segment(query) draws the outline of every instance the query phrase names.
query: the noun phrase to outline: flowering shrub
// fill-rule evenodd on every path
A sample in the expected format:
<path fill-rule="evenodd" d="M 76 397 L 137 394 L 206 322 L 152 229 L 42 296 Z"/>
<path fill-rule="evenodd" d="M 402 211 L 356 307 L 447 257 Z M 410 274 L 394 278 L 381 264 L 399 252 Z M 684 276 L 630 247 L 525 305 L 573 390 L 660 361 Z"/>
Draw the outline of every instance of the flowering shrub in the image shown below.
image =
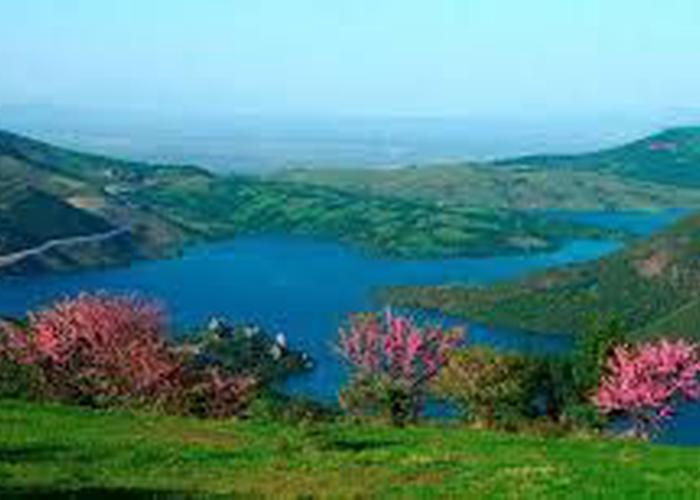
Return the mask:
<path fill-rule="evenodd" d="M 42 365 L 54 392 L 70 399 L 81 400 L 94 404 L 106 404 L 122 400 L 134 400 L 167 396 L 178 383 L 178 374 L 181 368 L 179 361 L 172 353 L 165 341 L 165 325 L 163 312 L 157 305 L 131 297 L 119 297 L 83 294 L 74 299 L 64 300 L 45 310 L 29 316 L 29 334 L 32 350 L 26 361 L 34 361 Z"/>
<path fill-rule="evenodd" d="M 249 401 L 256 384 L 253 377 L 229 374 L 225 371 L 192 363 L 186 354 L 177 351 L 167 342 L 165 316 L 161 308 L 154 303 L 127 296 L 112 296 L 101 294 L 82 294 L 76 298 L 64 300 L 43 311 L 29 315 L 27 327 L 6 323 L 0 324 L 0 367 L 4 374 L 23 373 L 25 367 L 40 371 L 41 392 L 25 386 L 24 391 L 62 401 L 98 406 L 137 405 L 160 408 L 179 413 L 192 413 L 204 416 L 228 416 L 237 412 Z"/>
<path fill-rule="evenodd" d="M 681 340 L 663 340 L 632 346 L 619 346 L 615 348 L 607 363 L 607 370 L 593 399 L 596 406 L 603 414 L 620 414 L 630 417 L 634 426 L 635 433 L 640 436 L 647 436 L 673 413 L 674 404 L 680 400 L 692 400 L 700 398 L 700 351 L 697 345 Z"/>
<path fill-rule="evenodd" d="M 429 383 L 447 361 L 447 353 L 461 342 L 463 331 L 456 329 L 448 331 L 438 326 L 419 327 L 409 318 L 387 312 L 383 314 L 367 314 L 351 316 L 348 326 L 340 330 L 340 352 L 349 363 L 354 373 L 350 387 L 341 393 L 341 404 L 352 410 L 375 408 L 384 409 L 396 424 L 400 424 L 417 417 Z"/>

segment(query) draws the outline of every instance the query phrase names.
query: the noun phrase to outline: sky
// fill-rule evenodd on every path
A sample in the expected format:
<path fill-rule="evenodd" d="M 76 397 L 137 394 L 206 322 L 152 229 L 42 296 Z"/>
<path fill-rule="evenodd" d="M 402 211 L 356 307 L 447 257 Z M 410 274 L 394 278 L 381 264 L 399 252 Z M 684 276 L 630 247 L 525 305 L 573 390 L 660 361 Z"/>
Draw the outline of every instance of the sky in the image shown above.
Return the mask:
<path fill-rule="evenodd" d="M 315 115 L 506 117 L 517 119 L 576 116 L 643 115 L 700 108 L 700 5 L 697 0 L 275 0 L 0 0 L 0 106 L 48 105 L 91 109 L 168 110 L 180 113 L 310 114 Z"/>

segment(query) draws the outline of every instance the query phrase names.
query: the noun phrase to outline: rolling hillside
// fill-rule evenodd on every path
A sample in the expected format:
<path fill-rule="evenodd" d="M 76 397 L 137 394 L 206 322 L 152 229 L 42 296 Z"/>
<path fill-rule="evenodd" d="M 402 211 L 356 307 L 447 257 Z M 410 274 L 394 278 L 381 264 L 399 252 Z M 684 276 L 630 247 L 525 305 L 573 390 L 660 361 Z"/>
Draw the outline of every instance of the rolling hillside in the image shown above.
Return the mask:
<path fill-rule="evenodd" d="M 144 164 L 71 151 L 6 132 L 0 132 L 0 256 L 32 248 L 51 240 L 96 234 L 122 227 L 130 231 L 116 240 L 64 249 L 52 249 L 17 266 L 1 267 L 0 272 L 59 269 L 126 262 L 135 258 L 164 256 L 191 242 L 227 238 L 242 234 L 281 233 L 328 238 L 354 245 L 371 253 L 409 258 L 473 256 L 548 250 L 573 237 L 599 237 L 605 232 L 539 214 L 538 209 L 609 209 L 683 207 L 700 206 L 700 191 L 695 184 L 698 129 L 675 129 L 612 151 L 568 157 L 532 157 L 494 165 L 452 165 L 392 170 L 290 171 L 263 178 L 250 176 L 217 176 L 197 167 Z"/>
<path fill-rule="evenodd" d="M 378 170 L 358 169 L 295 169 L 273 174 L 272 179 L 331 187 L 353 193 L 370 194 L 438 202 L 445 204 L 485 208 L 526 210 L 537 209 L 603 210 L 651 209 L 685 207 L 700 207 L 700 140 L 700 128 L 671 130 L 613 150 L 573 156 L 538 156 L 506 160 L 492 164 L 458 164 Z"/>
<path fill-rule="evenodd" d="M 104 219 L 91 213 L 75 208 L 57 197 L 24 185 L 5 183 L 0 182 L 0 189 L 3 193 L 0 199 L 0 255 L 39 245 L 49 240 L 74 236 L 102 233 L 114 228 Z"/>
<path fill-rule="evenodd" d="M 513 253 L 554 248 L 570 237 L 603 235 L 602 230 L 519 212 L 446 203 L 447 196 L 432 198 L 394 196 L 388 193 L 367 193 L 349 192 L 334 187 L 245 176 L 217 176 L 197 167 L 153 165 L 118 160 L 70 151 L 13 134 L 0 132 L 0 183 L 8 186 L 0 200 L 0 255 L 24 250 L 54 239 L 89 235 L 120 227 L 128 228 L 130 233 L 114 241 L 106 241 L 88 251 L 77 247 L 62 251 L 52 250 L 19 266 L 1 267 L 2 272 L 38 271 L 124 262 L 137 258 L 167 255 L 175 249 L 196 241 L 230 238 L 240 234 L 285 233 L 340 240 L 377 254 L 414 258 Z"/>
<path fill-rule="evenodd" d="M 700 337 L 698 322 L 700 318 L 700 214 L 695 214 L 645 241 L 598 261 L 535 274 L 518 281 L 481 288 L 454 286 L 392 288 L 383 294 L 385 300 L 395 305 L 424 307 L 470 318 L 494 325 L 516 327 L 543 333 L 576 333 L 584 331 L 588 326 L 590 313 L 601 313 L 618 316 L 632 334 L 640 337 L 662 334 Z"/>
<path fill-rule="evenodd" d="M 147 213 L 126 204 L 115 195 L 123 183 L 146 182 L 177 174 L 186 169 L 181 167 L 154 167 L 73 152 L 6 132 L 0 132 L 0 253 L 4 263 L 13 261 L 6 258 L 14 253 L 45 247 L 47 243 L 72 239 L 77 243 L 70 246 L 55 245 L 12 264 L 0 266 L 1 273 L 20 273 L 64 270 L 124 263 L 136 258 L 163 255 L 184 236 L 180 229 L 169 225 L 156 215 Z M 102 241 L 96 236 L 112 232 L 117 233 L 121 228 L 123 233 Z"/>
<path fill-rule="evenodd" d="M 615 148 L 594 153 L 568 156 L 564 155 L 545 155 L 520 158 L 498 162 L 499 165 L 510 165 L 582 170 L 606 174 L 611 174 L 644 181 L 655 182 L 668 185 L 696 188 L 700 187 L 700 126 L 670 129 L 635 142 Z"/>

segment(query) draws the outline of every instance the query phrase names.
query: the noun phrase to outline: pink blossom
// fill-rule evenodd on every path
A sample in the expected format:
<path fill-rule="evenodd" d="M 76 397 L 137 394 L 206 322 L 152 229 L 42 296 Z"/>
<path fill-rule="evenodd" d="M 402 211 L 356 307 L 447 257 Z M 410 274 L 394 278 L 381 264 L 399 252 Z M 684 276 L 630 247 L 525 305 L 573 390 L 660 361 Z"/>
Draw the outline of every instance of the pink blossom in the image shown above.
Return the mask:
<path fill-rule="evenodd" d="M 366 375 L 379 375 L 388 377 L 404 388 L 408 388 L 423 384 L 433 377 L 446 360 L 446 354 L 459 343 L 463 335 L 461 330 L 446 330 L 438 326 L 420 327 L 408 317 L 395 315 L 388 309 L 385 314 L 363 314 L 351 316 L 348 327 L 340 329 L 340 346 L 342 354 L 359 373 Z"/>
<path fill-rule="evenodd" d="M 664 339 L 656 342 L 649 342 L 633 346 L 620 346 L 614 349 L 607 363 L 607 370 L 592 400 L 603 414 L 619 413 L 631 417 L 638 433 L 645 434 L 673 414 L 673 405 L 680 400 L 693 400 L 700 399 L 700 350 L 698 346 L 684 340 L 673 340 Z"/>

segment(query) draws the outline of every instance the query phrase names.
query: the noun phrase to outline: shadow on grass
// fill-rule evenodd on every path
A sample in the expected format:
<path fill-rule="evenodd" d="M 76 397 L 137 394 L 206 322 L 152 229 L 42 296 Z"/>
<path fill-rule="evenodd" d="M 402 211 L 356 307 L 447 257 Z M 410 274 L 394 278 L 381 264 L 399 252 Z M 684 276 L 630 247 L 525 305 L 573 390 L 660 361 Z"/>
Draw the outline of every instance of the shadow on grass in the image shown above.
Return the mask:
<path fill-rule="evenodd" d="M 11 463 L 11 464 L 26 463 L 48 462 L 56 460 L 59 455 L 66 452 L 68 448 L 56 446 L 24 446 L 22 447 L 4 447 L 0 448 L 0 462 Z"/>
<path fill-rule="evenodd" d="M 351 440 L 337 439 L 326 442 L 324 448 L 329 451 L 354 452 L 359 452 L 386 448 L 395 446 L 400 443 L 398 441 L 384 440 Z"/>
<path fill-rule="evenodd" d="M 143 489 L 111 488 L 96 487 L 71 490 L 51 489 L 16 488 L 0 486 L 0 496 L 3 500 L 26 499 L 32 499 L 46 500 L 50 499 L 63 500 L 81 500 L 86 499 L 93 500 L 115 500 L 119 499 L 130 500 L 140 500 L 161 499 L 174 500 L 195 498 L 195 495 L 173 491 L 167 491 Z"/>

